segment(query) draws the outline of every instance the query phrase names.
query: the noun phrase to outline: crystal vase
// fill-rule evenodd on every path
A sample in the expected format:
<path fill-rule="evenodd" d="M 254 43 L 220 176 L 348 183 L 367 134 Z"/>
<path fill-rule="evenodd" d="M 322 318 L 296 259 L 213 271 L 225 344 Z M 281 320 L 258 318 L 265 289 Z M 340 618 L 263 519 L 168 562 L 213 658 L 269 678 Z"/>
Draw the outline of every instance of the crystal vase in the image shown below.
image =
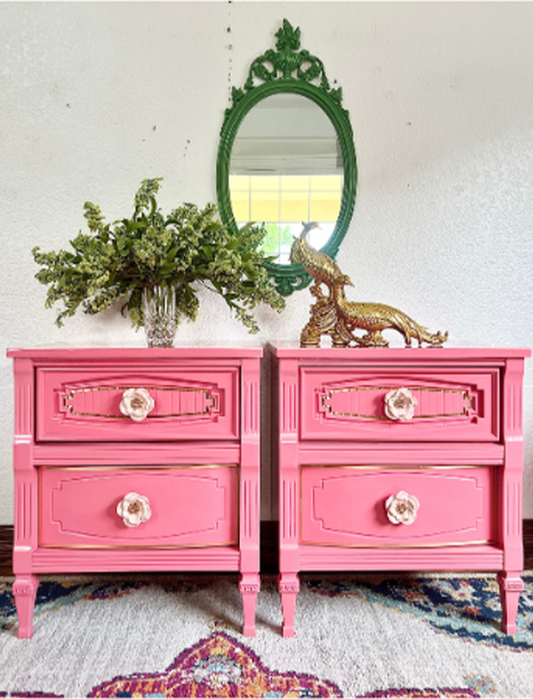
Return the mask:
<path fill-rule="evenodd" d="M 173 346 L 176 329 L 176 316 L 175 293 L 174 287 L 170 286 L 165 287 L 156 286 L 143 288 L 143 305 L 144 321 L 147 343 L 149 347 L 169 347 Z"/>

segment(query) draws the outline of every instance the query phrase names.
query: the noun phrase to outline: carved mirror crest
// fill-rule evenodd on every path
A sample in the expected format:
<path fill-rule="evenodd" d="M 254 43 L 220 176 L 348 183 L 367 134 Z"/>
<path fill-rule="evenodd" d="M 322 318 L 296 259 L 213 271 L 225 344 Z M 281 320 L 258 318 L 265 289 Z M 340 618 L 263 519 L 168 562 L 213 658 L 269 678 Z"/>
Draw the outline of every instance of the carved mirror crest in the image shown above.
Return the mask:
<path fill-rule="evenodd" d="M 276 50 L 268 50 L 252 62 L 247 79 L 242 89 L 232 88 L 232 106 L 226 110 L 221 132 L 217 163 L 217 193 L 221 220 L 233 230 L 249 221 L 266 224 L 267 234 L 263 247 L 275 261 L 265 263 L 281 294 L 287 295 L 308 285 L 311 279 L 300 264 L 290 264 L 289 255 L 293 240 L 302 230 L 302 223 L 316 222 L 319 226 L 310 231 L 308 239 L 312 246 L 334 258 L 348 229 L 355 203 L 357 170 L 352 130 L 348 113 L 342 106 L 342 88 L 330 86 L 322 61 L 305 50 L 300 50 L 300 28 L 295 28 L 286 20 L 276 34 Z"/>

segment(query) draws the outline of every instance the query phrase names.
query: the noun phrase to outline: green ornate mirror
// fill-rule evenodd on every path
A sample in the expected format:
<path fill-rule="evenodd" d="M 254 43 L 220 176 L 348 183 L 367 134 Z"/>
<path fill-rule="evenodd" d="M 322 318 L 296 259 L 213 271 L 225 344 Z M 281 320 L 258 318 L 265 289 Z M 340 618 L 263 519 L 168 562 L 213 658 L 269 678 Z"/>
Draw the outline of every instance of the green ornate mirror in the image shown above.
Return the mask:
<path fill-rule="evenodd" d="M 317 222 L 320 226 L 310 231 L 308 241 L 334 259 L 348 229 L 355 204 L 357 170 L 352 131 L 347 110 L 342 107 L 342 88 L 330 88 L 322 61 L 305 50 L 300 50 L 300 28 L 295 28 L 285 19 L 277 35 L 276 51 L 268 50 L 252 62 L 244 88 L 232 90 L 233 105 L 226 110 L 221 132 L 217 163 L 217 193 L 221 220 L 233 230 L 249 221 L 264 222 L 268 231 L 263 248 L 275 260 L 266 263 L 280 293 L 287 295 L 308 285 L 310 278 L 300 264 L 290 264 L 289 254 L 293 239 L 302 231 L 302 223 Z"/>

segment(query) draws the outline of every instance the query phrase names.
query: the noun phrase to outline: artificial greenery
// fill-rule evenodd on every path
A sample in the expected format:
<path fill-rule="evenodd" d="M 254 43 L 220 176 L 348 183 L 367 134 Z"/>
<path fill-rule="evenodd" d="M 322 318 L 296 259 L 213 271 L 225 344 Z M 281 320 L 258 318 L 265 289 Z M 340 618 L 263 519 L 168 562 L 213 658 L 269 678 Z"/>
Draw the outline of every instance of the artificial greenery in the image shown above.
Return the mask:
<path fill-rule="evenodd" d="M 49 308 L 61 300 L 65 307 L 57 314 L 56 323 L 61 328 L 65 317 L 74 315 L 79 306 L 86 314 L 96 314 L 105 310 L 120 300 L 125 300 L 122 311 L 128 313 L 136 330 L 144 324 L 142 301 L 142 291 L 144 287 L 173 286 L 176 298 L 176 322 L 183 316 L 193 320 L 197 317 L 199 302 L 196 291 L 203 285 L 220 294 L 241 322 L 253 333 L 259 330 L 250 310 L 264 302 L 279 311 L 284 307 L 284 301 L 272 284 L 263 263 L 267 258 L 261 248 L 266 232 L 263 226 L 248 224 L 232 233 L 217 218 L 217 206 L 208 203 L 202 210 L 193 204 L 185 203 L 164 216 L 158 208 L 156 197 L 162 177 L 143 181 L 135 197 L 133 216 L 110 224 L 106 223 L 99 207 L 90 202 L 84 203 L 84 215 L 91 233 L 79 233 L 70 243 L 72 250 L 44 253 L 36 246 L 32 251 L 35 260 L 42 268 L 35 276 L 41 284 L 49 285 L 45 306 Z"/>

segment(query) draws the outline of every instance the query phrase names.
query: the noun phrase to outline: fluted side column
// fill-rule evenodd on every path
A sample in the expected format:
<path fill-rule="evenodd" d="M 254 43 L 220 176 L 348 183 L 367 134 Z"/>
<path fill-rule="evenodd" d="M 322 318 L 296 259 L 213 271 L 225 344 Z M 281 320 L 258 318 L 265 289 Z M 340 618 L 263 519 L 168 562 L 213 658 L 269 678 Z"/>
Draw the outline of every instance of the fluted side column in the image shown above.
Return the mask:
<path fill-rule="evenodd" d="M 240 548 L 241 552 L 239 589 L 243 599 L 243 614 L 244 618 L 243 633 L 247 636 L 255 636 L 255 616 L 256 598 L 260 588 L 259 573 L 259 511 L 260 503 L 259 480 L 260 448 L 260 363 L 258 359 L 243 359 L 242 364 L 241 389 L 242 393 L 241 442 L 241 476 L 239 525 L 240 529 Z"/>
<path fill-rule="evenodd" d="M 32 461 L 34 426 L 33 406 L 35 397 L 34 393 L 33 364 L 30 359 L 17 358 L 14 363 L 15 394 L 14 441 L 13 453 L 15 498 L 14 503 L 14 537 L 13 570 L 16 577 L 13 589 L 19 622 L 18 638 L 30 638 L 33 633 L 33 612 L 38 582 L 38 578 L 32 574 L 32 555 L 38 544 L 37 505 L 38 490 L 37 473 Z"/>
<path fill-rule="evenodd" d="M 522 427 L 522 386 L 524 366 L 524 359 L 507 359 L 504 374 L 502 404 L 503 415 L 502 424 L 502 438 L 505 448 L 505 461 L 500 476 L 500 489 L 501 493 L 499 517 L 500 542 L 504 551 L 503 569 L 498 576 L 502 606 L 502 630 L 506 633 L 516 633 L 516 620 L 520 593 L 525 587 L 520 575 L 523 567 L 522 517 L 522 477 L 524 462 L 524 453 Z"/>
<path fill-rule="evenodd" d="M 298 452 L 298 360 L 284 360 L 279 362 L 279 490 L 280 496 L 279 563 L 280 567 L 279 588 L 282 602 L 283 620 L 282 632 L 285 637 L 295 635 L 294 619 L 296 598 L 299 587 L 297 573 L 299 569 L 298 542 L 299 503 Z"/>

